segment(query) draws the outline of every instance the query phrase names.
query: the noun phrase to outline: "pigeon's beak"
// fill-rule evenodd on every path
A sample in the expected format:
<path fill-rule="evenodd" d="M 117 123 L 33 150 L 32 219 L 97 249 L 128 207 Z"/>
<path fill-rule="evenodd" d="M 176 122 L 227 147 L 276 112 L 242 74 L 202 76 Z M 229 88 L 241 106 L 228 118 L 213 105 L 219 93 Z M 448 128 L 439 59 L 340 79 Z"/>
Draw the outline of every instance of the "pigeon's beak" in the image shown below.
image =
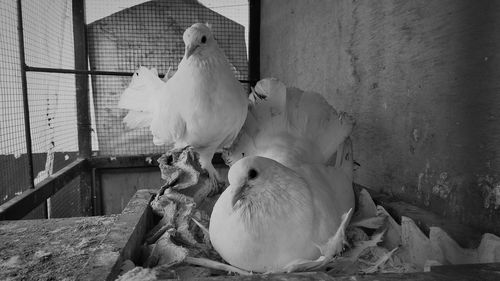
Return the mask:
<path fill-rule="evenodd" d="M 191 45 L 187 45 L 185 51 L 185 55 L 186 59 L 190 57 L 195 51 L 199 46 L 200 45 L 193 44 Z"/>
<path fill-rule="evenodd" d="M 244 199 L 244 197 L 245 191 L 249 189 L 251 187 L 248 185 L 249 184 L 245 182 L 245 183 L 235 190 L 233 197 L 231 201 L 231 204 L 233 208 L 234 209 L 237 202 L 243 199 Z"/>

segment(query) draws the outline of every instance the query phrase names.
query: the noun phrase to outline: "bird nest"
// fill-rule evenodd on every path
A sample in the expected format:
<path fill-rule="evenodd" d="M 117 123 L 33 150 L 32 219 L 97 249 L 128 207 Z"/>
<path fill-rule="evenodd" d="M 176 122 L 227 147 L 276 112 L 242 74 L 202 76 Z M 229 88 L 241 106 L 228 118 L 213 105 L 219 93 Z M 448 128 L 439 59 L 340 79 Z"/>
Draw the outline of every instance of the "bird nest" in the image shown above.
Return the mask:
<path fill-rule="evenodd" d="M 158 223 L 149 231 L 142 247 L 142 266 L 137 266 L 128 260 L 122 265 L 122 274 L 118 280 L 147 280 L 217 276 L 232 274 L 248 275 L 253 273 L 227 264 L 211 246 L 208 230 L 210 215 L 218 196 L 210 196 L 213 192 L 208 176 L 199 164 L 197 153 L 188 148 L 169 152 L 158 159 L 159 164 L 165 184 L 159 190 L 150 205 L 157 216 Z M 382 207 L 375 204 L 366 189 L 356 190 L 357 196 L 356 209 L 353 215 L 343 221 L 349 222 L 340 234 L 344 235 L 345 247 L 340 255 L 330 257 L 322 251 L 322 257 L 305 265 L 284 268 L 283 272 L 305 271 L 314 270 L 336 275 L 345 275 L 375 273 L 402 273 L 423 271 L 431 265 L 439 264 L 439 262 L 430 258 L 432 254 L 428 251 L 439 252 L 439 249 L 429 249 L 424 258 L 420 260 L 417 256 L 422 256 L 422 245 L 427 245 L 429 240 L 410 218 L 403 217 L 401 225 Z M 439 233 L 446 236 L 444 232 Z"/>

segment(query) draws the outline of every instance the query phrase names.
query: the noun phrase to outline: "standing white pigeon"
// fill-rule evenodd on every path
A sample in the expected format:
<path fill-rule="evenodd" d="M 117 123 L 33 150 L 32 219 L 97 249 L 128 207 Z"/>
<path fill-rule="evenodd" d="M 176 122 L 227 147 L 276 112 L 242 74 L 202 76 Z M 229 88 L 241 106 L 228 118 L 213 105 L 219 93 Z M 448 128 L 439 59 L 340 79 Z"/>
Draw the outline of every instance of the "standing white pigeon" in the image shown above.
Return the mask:
<path fill-rule="evenodd" d="M 210 238 L 214 247 L 227 262 L 242 269 L 258 272 L 280 272 L 305 267 L 310 269 L 308 261 L 319 259 L 314 265 L 320 265 L 342 250 L 343 234 L 348 218 L 342 216 L 354 208 L 354 194 L 352 186 L 353 163 L 351 142 L 348 138 L 354 123 L 350 116 L 339 114 L 317 93 L 305 93 L 297 89 L 288 89 L 276 79 L 266 79 L 259 82 L 255 88 L 256 96 L 266 97 L 265 101 L 252 106 L 238 140 L 227 153 L 226 158 L 232 165 L 228 175 L 230 185 L 222 194 L 214 206 L 209 225 Z M 336 161 L 335 166 L 325 165 L 334 157 Z"/>
<path fill-rule="evenodd" d="M 309 163 L 330 164 L 335 153 L 340 145 L 350 134 L 354 125 L 354 120 L 345 112 L 338 113 L 320 94 L 313 92 L 305 92 L 296 88 L 288 88 L 276 78 L 267 78 L 259 81 L 251 94 L 250 99 L 255 101 L 249 113 L 237 140 L 229 149 L 224 151 L 223 157 L 227 164 L 230 165 L 245 156 L 261 156 L 273 159 L 287 166 L 303 163 Z M 266 100 L 260 102 L 258 98 Z"/>
<path fill-rule="evenodd" d="M 223 52 L 218 46 L 210 29 L 205 24 L 197 23 L 187 29 L 183 35 L 185 46 L 185 54 L 175 73 L 166 83 L 159 79 L 156 70 L 152 70 L 142 67 L 136 72 L 129 87 L 124 91 L 118 106 L 130 110 L 124 121 L 128 127 L 135 128 L 149 126 L 153 135 L 153 140 L 156 145 L 168 145 L 175 149 L 181 149 L 191 145 L 199 153 L 201 166 L 206 170 L 215 188 L 220 178 L 211 161 L 215 152 L 231 145 L 241 128 L 247 115 L 248 97 L 239 81 L 235 78 L 228 61 Z"/>

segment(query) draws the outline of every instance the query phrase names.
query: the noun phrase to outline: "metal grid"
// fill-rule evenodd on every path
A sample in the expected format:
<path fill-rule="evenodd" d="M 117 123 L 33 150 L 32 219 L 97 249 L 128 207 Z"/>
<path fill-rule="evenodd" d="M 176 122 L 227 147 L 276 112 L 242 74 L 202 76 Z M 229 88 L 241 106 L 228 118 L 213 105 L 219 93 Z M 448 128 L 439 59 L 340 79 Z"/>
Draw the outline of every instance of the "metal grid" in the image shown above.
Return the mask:
<path fill-rule="evenodd" d="M 88 24 L 89 57 L 91 70 L 125 72 L 133 73 L 139 66 L 156 67 L 160 73 L 165 73 L 170 68 L 175 71 L 184 53 L 183 33 L 186 28 L 197 22 L 209 23 L 219 44 L 232 64 L 236 77 L 241 80 L 248 80 L 248 69 L 247 50 L 245 40 L 245 27 L 210 9 L 194 1 L 173 0 L 169 1 L 151 1 L 128 7 L 140 1 L 130 1 L 124 6 L 123 2 L 113 1 L 87 1 L 87 16 L 95 21 Z M 92 86 L 96 128 L 100 155 L 137 155 L 164 152 L 166 148 L 153 145 L 151 134 L 148 129 L 127 130 L 121 121 L 127 112 L 116 107 L 121 94 L 130 82 L 130 77 L 93 75 Z M 232 7 L 248 15 L 248 4 Z M 103 19 L 91 14 L 98 10 Z M 218 1 L 207 1 L 215 3 Z"/>
<path fill-rule="evenodd" d="M 49 214 L 50 218 L 60 218 L 81 216 L 80 191 L 80 177 L 77 177 L 74 179 L 64 187 L 51 197 L 48 206 Z"/>
<path fill-rule="evenodd" d="M 0 205 L 27 190 L 32 185 L 29 173 L 29 158 L 33 162 L 34 184 L 41 182 L 45 178 L 61 169 L 76 159 L 78 147 L 76 113 L 75 76 L 71 74 L 26 72 L 30 124 L 30 129 L 32 155 L 27 155 L 20 55 L 20 40 L 18 32 L 18 18 L 17 1 L 9 0 L 0 5 L 1 30 L 0 35 L 0 66 L 2 70 L 0 77 L 1 102 L 0 123 L 1 132 L 0 179 Z M 59 68 L 74 69 L 74 56 L 71 0 L 38 1 L 34 0 L 22 0 L 22 9 L 25 59 L 27 65 L 31 67 Z M 77 178 L 52 197 L 49 212 L 58 217 L 76 215 L 75 210 L 79 211 L 79 178 Z M 47 207 L 45 203 L 33 209 L 24 219 L 43 218 L 47 216 Z"/>
<path fill-rule="evenodd" d="M 79 198 L 80 192 L 80 177 L 77 177 L 71 181 L 50 198 L 46 203 L 41 204 L 35 208 L 25 216 L 21 219 L 34 219 L 55 218 L 59 218 L 74 217 L 81 216 L 81 206 Z"/>
<path fill-rule="evenodd" d="M 22 218 L 23 220 L 34 219 L 42 219 L 47 218 L 47 208 L 45 203 L 36 207 L 25 216 Z"/>
<path fill-rule="evenodd" d="M 23 0 L 22 3 L 24 38 L 26 61 L 26 65 L 37 67 L 64 68 L 70 69 L 74 68 L 74 50 L 73 37 L 72 14 L 72 5 L 71 0 L 53 0 L 49 1 L 29 0 Z"/>
<path fill-rule="evenodd" d="M 20 73 L 21 73 L 19 51 L 17 28 L 17 9 L 15 1 L 3 1 L 0 7 L 0 67 L 2 70 L 0 77 L 0 190 L 0 204 L 12 198 L 30 187 L 28 168 L 28 158 L 26 154 L 26 142 L 23 106 L 23 102 Z"/>
<path fill-rule="evenodd" d="M 34 174 L 34 182 L 38 183 L 72 162 L 77 157 L 78 145 L 75 74 L 63 74 L 66 69 L 74 69 L 75 57 L 71 0 L 58 0 L 48 1 L 22 0 L 24 43 L 29 121 L 32 155 L 27 155 L 25 128 L 27 128 L 24 114 L 21 59 L 17 20 L 17 0 L 6 0 L 0 6 L 0 64 L 2 71 L 0 78 L 1 119 L 0 190 L 0 204 L 28 189 L 32 185 L 30 171 Z M 169 68 L 175 70 L 183 55 L 182 32 L 194 22 L 210 23 L 220 46 L 232 64 L 236 77 L 241 80 L 248 80 L 248 66 L 245 27 L 192 0 L 153 1 L 129 0 L 102 1 L 88 0 L 87 13 L 92 10 L 107 13 L 98 17 L 88 26 L 90 62 L 91 70 L 103 71 L 134 72 L 139 65 L 158 68 L 163 74 Z M 164 148 L 154 146 L 148 129 L 125 132 L 122 122 L 125 112 L 115 108 L 120 95 L 130 81 L 130 76 L 93 75 L 92 83 L 93 97 L 91 108 L 93 137 L 98 137 L 100 147 L 93 143 L 93 148 L 99 148 L 100 155 L 133 155 L 163 152 Z M 79 176 L 50 198 L 48 205 L 43 202 L 24 218 L 63 217 L 80 215 L 80 180 Z M 202 3 L 216 10 L 224 8 L 226 1 L 220 0 L 203 0 Z M 248 3 L 230 8 L 248 15 Z M 228 15 L 226 10 L 219 10 L 223 14 Z M 28 170 L 32 162 L 33 171 Z"/>
<path fill-rule="evenodd" d="M 35 155 L 42 154 L 42 159 L 34 162 L 35 184 L 64 167 L 64 163 L 70 163 L 75 159 L 78 149 L 76 111 L 75 80 L 74 75 L 55 73 L 45 73 L 27 72 L 28 96 L 32 142 L 32 150 Z M 57 0 L 48 2 L 32 0 L 28 1 L 24 0 L 23 5 L 23 21 L 26 65 L 37 67 L 64 68 L 69 69 L 74 68 L 74 53 L 71 0 Z M 63 164 L 55 163 L 55 159 L 61 159 Z M 61 157 L 54 157 L 56 153 L 65 155 Z"/>
<path fill-rule="evenodd" d="M 29 106 L 33 153 L 35 157 L 33 163 L 36 184 L 48 176 L 56 172 L 76 159 L 78 148 L 76 112 L 75 80 L 73 74 L 41 73 L 27 73 Z"/>
<path fill-rule="evenodd" d="M 34 183 L 37 184 L 50 175 L 58 171 L 76 159 L 78 150 L 75 75 L 71 74 L 27 72 L 27 79 L 33 157 Z M 23 6 L 23 22 L 26 64 L 32 67 L 38 67 L 62 69 L 74 69 L 74 53 L 72 15 L 72 6 L 70 0 L 57 0 L 49 2 L 31 0 L 22 2 Z M 79 207 L 73 208 L 80 202 L 79 191 L 79 178 L 76 178 L 48 200 L 46 206 L 48 210 L 44 213 L 49 217 L 67 217 L 79 214 Z"/>

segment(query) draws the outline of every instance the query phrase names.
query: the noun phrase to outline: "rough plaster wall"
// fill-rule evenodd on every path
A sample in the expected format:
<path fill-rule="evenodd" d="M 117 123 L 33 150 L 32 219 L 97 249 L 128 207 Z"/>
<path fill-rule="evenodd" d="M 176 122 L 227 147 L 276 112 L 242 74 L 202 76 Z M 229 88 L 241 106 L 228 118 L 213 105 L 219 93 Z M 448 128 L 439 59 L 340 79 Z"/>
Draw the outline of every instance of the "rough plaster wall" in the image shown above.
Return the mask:
<path fill-rule="evenodd" d="M 394 0 L 370 1 L 341 0 L 337 1 L 263 0 L 261 14 L 261 77 L 278 77 L 288 85 L 319 92 L 337 109 L 352 113 L 358 121 L 354 133 L 355 157 L 361 164 L 355 179 L 358 183 L 424 206 L 442 215 L 457 218 L 482 230 L 500 233 L 500 227 L 496 222 L 500 217 L 500 185 L 496 186 L 500 179 L 496 172 L 500 167 L 499 143 L 500 137 L 500 57 L 500 1 L 472 1 L 462 0 L 430 1 L 398 1 Z"/>

